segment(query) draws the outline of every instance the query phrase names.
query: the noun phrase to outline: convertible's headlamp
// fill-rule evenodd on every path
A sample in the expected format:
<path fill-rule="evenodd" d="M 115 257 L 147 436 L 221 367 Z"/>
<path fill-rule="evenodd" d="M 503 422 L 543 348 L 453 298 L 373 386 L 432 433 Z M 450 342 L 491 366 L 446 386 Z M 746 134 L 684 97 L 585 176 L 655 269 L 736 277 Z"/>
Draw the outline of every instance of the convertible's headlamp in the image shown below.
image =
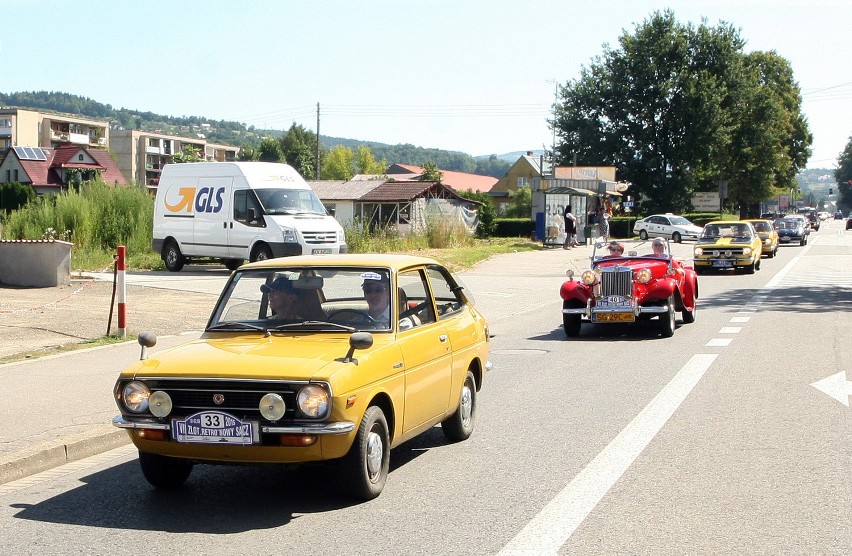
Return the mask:
<path fill-rule="evenodd" d="M 582 272 L 581 278 L 581 282 L 585 285 L 589 286 L 594 285 L 597 281 L 597 277 L 596 273 L 590 270 Z"/>
<path fill-rule="evenodd" d="M 328 391 L 324 388 L 315 384 L 304 386 L 297 395 L 297 404 L 300 411 L 307 416 L 316 418 L 325 416 L 330 408 L 330 401 Z"/>
<path fill-rule="evenodd" d="M 134 413 L 143 413 L 148 409 L 150 394 L 150 389 L 143 383 L 139 381 L 130 381 L 123 387 L 121 395 L 122 402 L 127 409 Z"/>
<path fill-rule="evenodd" d="M 652 278 L 652 272 L 647 268 L 643 268 L 636 273 L 636 278 L 640 283 L 645 284 L 649 283 Z"/>

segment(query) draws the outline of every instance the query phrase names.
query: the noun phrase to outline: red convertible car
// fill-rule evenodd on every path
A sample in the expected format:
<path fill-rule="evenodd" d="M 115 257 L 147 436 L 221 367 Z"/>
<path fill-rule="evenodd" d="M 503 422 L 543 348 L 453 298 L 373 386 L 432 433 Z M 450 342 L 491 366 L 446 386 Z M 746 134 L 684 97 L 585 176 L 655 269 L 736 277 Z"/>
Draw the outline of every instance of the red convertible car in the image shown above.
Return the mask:
<path fill-rule="evenodd" d="M 683 323 L 691 323 L 695 320 L 698 282 L 695 270 L 672 256 L 669 241 L 658 238 L 653 241 L 614 241 L 595 244 L 591 260 L 591 269 L 584 271 L 576 281 L 572 270 L 567 272 L 569 279 L 562 284 L 559 294 L 563 300 L 563 321 L 565 334 L 569 337 L 578 337 L 583 321 L 597 324 L 638 322 L 656 318 L 662 337 L 672 337 L 676 327 L 676 312 L 680 312 Z"/>

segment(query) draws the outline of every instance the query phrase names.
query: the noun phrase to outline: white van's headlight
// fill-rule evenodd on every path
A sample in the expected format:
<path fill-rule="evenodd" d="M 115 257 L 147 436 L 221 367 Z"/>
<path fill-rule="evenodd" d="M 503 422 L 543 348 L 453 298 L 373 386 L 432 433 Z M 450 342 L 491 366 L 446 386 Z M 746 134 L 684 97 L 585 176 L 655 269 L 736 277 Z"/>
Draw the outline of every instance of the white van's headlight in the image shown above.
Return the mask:
<path fill-rule="evenodd" d="M 282 227 L 283 239 L 284 243 L 297 243 L 296 232 L 294 228 Z"/>

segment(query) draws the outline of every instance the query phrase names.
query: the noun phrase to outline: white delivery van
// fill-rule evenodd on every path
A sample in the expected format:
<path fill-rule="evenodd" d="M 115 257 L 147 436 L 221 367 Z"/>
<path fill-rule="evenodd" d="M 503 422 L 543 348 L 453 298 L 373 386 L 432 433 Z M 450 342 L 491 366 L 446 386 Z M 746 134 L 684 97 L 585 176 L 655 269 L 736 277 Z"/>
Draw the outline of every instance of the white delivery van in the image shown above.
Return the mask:
<path fill-rule="evenodd" d="M 168 270 L 177 272 L 188 262 L 202 258 L 220 260 L 230 269 L 236 268 L 245 260 L 254 261 L 277 257 L 307 254 L 334 254 L 347 252 L 344 231 L 338 222 L 327 213 L 320 200 L 301 176 L 291 167 L 285 164 L 258 162 L 202 162 L 169 164 L 164 167 L 157 189 L 154 212 L 152 248 L 160 254 Z"/>

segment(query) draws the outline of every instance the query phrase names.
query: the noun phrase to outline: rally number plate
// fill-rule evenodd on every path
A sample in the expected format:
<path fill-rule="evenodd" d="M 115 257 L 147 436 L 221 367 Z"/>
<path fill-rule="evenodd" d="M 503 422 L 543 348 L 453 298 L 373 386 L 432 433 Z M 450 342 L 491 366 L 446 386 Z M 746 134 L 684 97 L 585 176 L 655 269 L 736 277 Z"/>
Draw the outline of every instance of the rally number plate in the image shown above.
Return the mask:
<path fill-rule="evenodd" d="M 259 442 L 258 422 L 254 421 L 244 421 L 232 415 L 223 412 L 213 411 L 206 411 L 194 414 L 182 419 L 172 419 L 172 436 L 175 441 L 183 443 L 199 443 L 248 445 Z"/>
<path fill-rule="evenodd" d="M 332 254 L 332 249 L 321 249 L 317 248 L 319 249 L 314 249 L 312 250 L 312 254 Z"/>
<path fill-rule="evenodd" d="M 732 263 L 728 260 L 714 260 L 712 264 L 716 267 L 730 267 Z"/>

